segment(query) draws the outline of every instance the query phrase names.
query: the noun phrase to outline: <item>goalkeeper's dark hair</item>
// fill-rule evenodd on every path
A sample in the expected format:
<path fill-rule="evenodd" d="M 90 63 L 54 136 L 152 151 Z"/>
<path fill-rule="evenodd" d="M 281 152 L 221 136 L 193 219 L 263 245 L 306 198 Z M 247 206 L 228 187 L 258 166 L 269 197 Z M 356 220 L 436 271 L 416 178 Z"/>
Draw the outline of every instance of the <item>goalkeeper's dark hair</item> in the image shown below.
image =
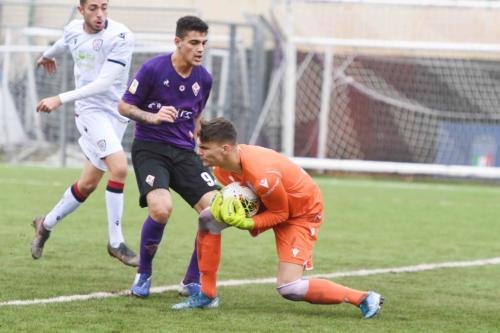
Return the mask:
<path fill-rule="evenodd" d="M 179 18 L 176 24 L 176 30 L 175 35 L 180 38 L 182 38 L 190 31 L 195 31 L 203 33 L 208 33 L 208 26 L 206 22 L 195 16 L 186 16 Z"/>
<path fill-rule="evenodd" d="M 89 0 L 80 0 L 80 6 L 84 6 L 87 2 Z M 108 0 L 108 4 L 109 2 L 109 0 Z"/>
<path fill-rule="evenodd" d="M 200 142 L 205 143 L 209 142 L 226 143 L 233 145 L 237 144 L 237 133 L 235 128 L 232 122 L 222 117 L 221 117 L 206 121 L 202 120 L 199 135 Z"/>

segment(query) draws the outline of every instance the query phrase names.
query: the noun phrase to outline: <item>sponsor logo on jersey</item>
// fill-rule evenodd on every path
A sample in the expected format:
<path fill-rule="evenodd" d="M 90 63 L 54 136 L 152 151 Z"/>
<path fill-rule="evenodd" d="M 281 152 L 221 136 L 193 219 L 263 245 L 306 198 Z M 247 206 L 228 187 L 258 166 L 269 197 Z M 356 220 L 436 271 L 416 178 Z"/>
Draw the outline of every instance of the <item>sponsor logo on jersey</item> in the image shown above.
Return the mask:
<path fill-rule="evenodd" d="M 188 119 L 192 119 L 193 113 L 193 112 L 188 110 L 184 110 L 180 109 L 181 110 L 177 110 L 177 118 Z"/>
<path fill-rule="evenodd" d="M 103 44 L 103 39 L 95 39 L 94 41 L 93 39 L 92 46 L 95 51 L 99 51 L 101 48 Z"/>
<path fill-rule="evenodd" d="M 138 82 L 135 78 L 130 85 L 128 91 L 132 94 L 134 95 L 136 92 L 139 85 L 139 80 Z"/>
<path fill-rule="evenodd" d="M 292 248 L 292 254 L 295 258 L 297 256 L 300 251 L 298 248 Z"/>
<path fill-rule="evenodd" d="M 126 33 L 121 33 L 117 36 L 120 38 L 125 39 Z"/>
<path fill-rule="evenodd" d="M 185 86 L 184 85 L 180 85 L 179 87 L 179 91 L 182 92 L 186 91 L 185 90 Z"/>
<path fill-rule="evenodd" d="M 169 81 L 167 78 L 163 83 L 164 86 L 169 87 L 170 82 Z"/>
<path fill-rule="evenodd" d="M 149 108 L 147 109 L 151 109 L 151 110 L 155 108 L 157 110 L 159 110 L 162 106 L 160 102 L 152 101 L 154 102 L 149 103 L 147 107 Z"/>
<path fill-rule="evenodd" d="M 98 148 L 102 151 L 104 152 L 106 149 L 106 140 L 102 139 L 103 140 L 99 140 L 97 143 Z"/>
<path fill-rule="evenodd" d="M 192 90 L 195 96 L 197 96 L 200 90 L 200 84 L 199 86 L 198 82 L 195 82 L 192 86 Z"/>
<path fill-rule="evenodd" d="M 145 180 L 145 181 L 149 186 L 153 187 L 154 182 L 155 178 L 154 176 L 150 175 L 148 175 Z"/>

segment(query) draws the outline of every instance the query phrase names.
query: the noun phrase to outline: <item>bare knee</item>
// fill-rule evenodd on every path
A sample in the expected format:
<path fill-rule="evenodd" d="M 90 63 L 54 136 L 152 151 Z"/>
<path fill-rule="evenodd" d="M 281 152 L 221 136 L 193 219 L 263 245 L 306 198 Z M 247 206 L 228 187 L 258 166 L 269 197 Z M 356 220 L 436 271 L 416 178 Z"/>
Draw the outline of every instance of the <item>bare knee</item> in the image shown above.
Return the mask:
<path fill-rule="evenodd" d="M 153 220 L 157 222 L 162 224 L 166 224 L 172 212 L 173 208 L 172 206 L 165 203 L 157 202 L 159 201 L 156 201 L 152 202 L 148 202 L 148 206 L 149 214 Z"/>
<path fill-rule="evenodd" d="M 125 165 L 121 165 L 109 170 L 110 174 L 110 180 L 116 181 L 124 183 L 127 177 L 128 172 L 128 168 L 126 164 Z"/>
<path fill-rule="evenodd" d="M 105 157 L 104 162 L 107 168 L 110 175 L 110 180 L 120 182 L 125 182 L 128 172 L 128 168 L 126 155 L 123 151 L 119 151 Z"/>

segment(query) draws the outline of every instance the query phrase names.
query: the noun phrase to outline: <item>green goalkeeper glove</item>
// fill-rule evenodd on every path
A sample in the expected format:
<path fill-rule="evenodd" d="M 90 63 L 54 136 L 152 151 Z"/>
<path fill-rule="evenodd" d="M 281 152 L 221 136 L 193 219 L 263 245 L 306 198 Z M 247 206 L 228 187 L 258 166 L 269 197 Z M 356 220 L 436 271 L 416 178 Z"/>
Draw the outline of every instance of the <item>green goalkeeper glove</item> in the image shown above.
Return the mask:
<path fill-rule="evenodd" d="M 221 211 L 223 200 L 223 196 L 222 194 L 219 190 L 216 195 L 213 197 L 212 202 L 210 208 L 211 213 L 216 220 L 222 224 L 223 220 L 221 215 Z"/>
<path fill-rule="evenodd" d="M 254 221 L 250 218 L 246 217 L 246 213 L 244 208 L 242 204 L 239 199 L 232 197 L 224 198 L 220 212 L 223 221 L 228 224 L 237 228 L 245 230 L 252 230 L 254 227 Z"/>

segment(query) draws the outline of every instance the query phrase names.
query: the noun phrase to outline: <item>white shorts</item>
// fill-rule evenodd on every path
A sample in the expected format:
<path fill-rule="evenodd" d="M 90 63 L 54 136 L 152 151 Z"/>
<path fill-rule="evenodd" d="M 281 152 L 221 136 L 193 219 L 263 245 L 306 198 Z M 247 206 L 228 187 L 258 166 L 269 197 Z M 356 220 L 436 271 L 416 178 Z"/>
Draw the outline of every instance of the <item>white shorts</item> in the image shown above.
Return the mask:
<path fill-rule="evenodd" d="M 77 128 L 81 135 L 78 141 L 81 148 L 88 159 L 94 166 L 103 171 L 107 170 L 103 158 L 119 151 L 124 151 L 121 142 L 127 127 L 128 121 L 121 120 L 111 114 L 104 112 L 93 112 L 81 114 L 75 118 Z"/>

